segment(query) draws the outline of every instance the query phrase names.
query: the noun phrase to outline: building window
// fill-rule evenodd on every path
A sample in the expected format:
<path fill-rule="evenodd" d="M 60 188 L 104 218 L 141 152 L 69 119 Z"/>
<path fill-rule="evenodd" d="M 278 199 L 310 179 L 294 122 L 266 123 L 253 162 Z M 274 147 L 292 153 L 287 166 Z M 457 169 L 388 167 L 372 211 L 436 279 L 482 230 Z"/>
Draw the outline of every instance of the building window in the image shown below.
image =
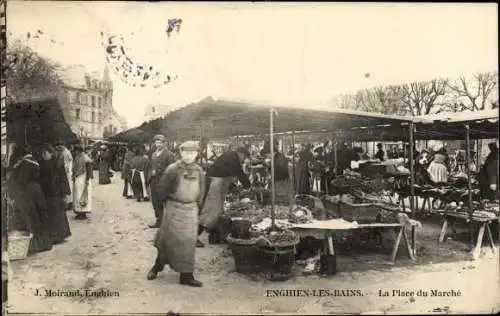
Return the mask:
<path fill-rule="evenodd" d="M 92 115 L 92 119 L 91 117 L 92 122 L 95 122 L 95 112 L 93 111 L 91 115 Z"/>
<path fill-rule="evenodd" d="M 152 107 L 152 113 L 155 113 L 155 107 Z"/>
<path fill-rule="evenodd" d="M 83 105 L 87 104 L 86 96 L 84 94 L 78 93 L 78 97 L 80 104 L 85 104 Z"/>
<path fill-rule="evenodd" d="M 76 96 L 75 100 L 76 98 L 76 103 L 80 103 L 80 100 L 81 96 L 80 92 L 76 92 Z"/>
<path fill-rule="evenodd" d="M 96 97 L 95 96 L 91 96 L 91 106 L 94 107 L 95 107 L 96 103 L 96 99 L 95 101 Z"/>
<path fill-rule="evenodd" d="M 75 117 L 76 119 L 80 119 L 81 117 L 81 113 L 80 109 L 76 109 L 75 112 Z"/>
<path fill-rule="evenodd" d="M 90 88 L 91 86 L 91 82 L 89 77 L 87 75 L 85 78 L 87 87 Z"/>
<path fill-rule="evenodd" d="M 98 108 L 101 108 L 102 102 L 102 97 L 97 97 Z"/>
<path fill-rule="evenodd" d="M 102 118 L 101 113 L 98 113 L 98 122 L 101 123 L 102 123 Z"/>

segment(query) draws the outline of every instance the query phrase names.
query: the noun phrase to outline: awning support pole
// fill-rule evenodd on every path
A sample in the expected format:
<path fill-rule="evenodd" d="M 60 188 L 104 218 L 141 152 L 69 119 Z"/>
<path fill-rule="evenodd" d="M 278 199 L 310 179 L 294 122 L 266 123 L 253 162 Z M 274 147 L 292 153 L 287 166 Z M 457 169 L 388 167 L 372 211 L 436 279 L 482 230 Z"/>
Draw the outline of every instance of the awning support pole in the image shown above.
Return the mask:
<path fill-rule="evenodd" d="M 409 141 L 410 151 L 408 159 L 409 159 L 410 165 L 410 207 L 412 215 L 412 218 L 415 218 L 414 197 L 415 195 L 414 188 L 415 184 L 414 163 L 414 158 L 413 160 L 414 152 L 414 131 L 415 127 L 413 122 L 410 122 L 409 127 L 410 125 L 409 132 Z"/>
<path fill-rule="evenodd" d="M 470 128 L 468 124 L 465 124 L 466 134 L 466 164 L 467 176 L 468 196 L 469 218 L 469 231 L 470 243 L 471 251 L 474 247 L 474 239 L 472 226 L 473 226 L 472 218 L 473 210 L 472 192 L 471 177 L 471 173 L 470 166 L 471 162 L 470 145 Z"/>
<path fill-rule="evenodd" d="M 274 137 L 273 132 L 274 126 L 273 114 L 274 110 L 271 106 L 270 111 L 270 142 L 271 164 L 271 227 L 274 228 L 275 226 L 275 190 L 274 163 L 275 163 L 274 158 Z"/>

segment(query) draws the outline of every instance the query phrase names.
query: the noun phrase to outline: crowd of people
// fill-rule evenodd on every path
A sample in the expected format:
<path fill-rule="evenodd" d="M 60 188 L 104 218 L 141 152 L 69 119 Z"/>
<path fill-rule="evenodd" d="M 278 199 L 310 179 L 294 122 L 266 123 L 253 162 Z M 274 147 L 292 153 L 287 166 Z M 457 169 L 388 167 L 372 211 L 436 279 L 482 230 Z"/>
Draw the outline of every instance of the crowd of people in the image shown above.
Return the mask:
<path fill-rule="evenodd" d="M 111 183 L 112 170 L 121 172 L 123 183 L 122 197 L 140 202 L 151 201 L 155 221 L 148 227 L 158 229 L 154 244 L 158 251 L 157 257 L 147 275 L 148 280 L 154 280 L 167 264 L 180 274 L 180 284 L 198 287 L 203 285 L 193 276 L 195 248 L 205 246 L 198 237 L 204 232 L 212 232 L 223 210 L 225 198 L 237 181 L 244 189 L 255 188 L 263 184 L 262 178 L 269 178 L 271 167 L 271 153 L 274 152 L 275 199 L 294 204 L 294 194 L 312 194 L 316 179 L 320 180 L 315 190 L 328 194 L 331 181 L 346 169 L 356 170 L 366 161 L 384 161 L 393 160 L 398 167 L 409 169 L 410 146 L 406 146 L 398 155 L 385 152 L 382 144 L 377 144 L 377 150 L 372 158 L 359 147 L 350 148 L 347 143 L 342 143 L 336 150 L 333 142 L 329 140 L 316 147 L 307 143 L 297 148 L 290 148 L 286 153 L 279 150 L 278 142 L 274 141 L 273 152 L 269 138 L 258 150 L 247 144 L 218 154 L 213 153 L 207 160 L 207 146 L 191 140 L 173 148 L 168 146 L 164 135 L 156 135 L 150 147 L 145 144 L 134 144 L 118 147 L 112 151 L 103 143 L 86 149 L 78 145 L 68 148 L 62 143 L 40 146 L 36 148 L 16 147 L 7 168 L 2 168 L 2 181 L 7 182 L 7 193 L 13 215 L 9 222 L 10 228 L 30 232 L 33 236 L 29 249 L 30 254 L 51 249 L 55 245 L 65 241 L 72 234 L 66 212 L 71 209 L 75 214 L 75 219 L 85 219 L 92 211 L 92 180 L 94 170 L 98 171 L 97 186 Z M 443 147 L 413 152 L 413 160 L 418 181 L 441 184 L 446 182 L 450 171 L 448 154 Z M 494 143 L 490 145 L 490 152 L 479 174 L 485 195 L 492 199 L 497 198 L 498 162 L 498 148 Z"/>

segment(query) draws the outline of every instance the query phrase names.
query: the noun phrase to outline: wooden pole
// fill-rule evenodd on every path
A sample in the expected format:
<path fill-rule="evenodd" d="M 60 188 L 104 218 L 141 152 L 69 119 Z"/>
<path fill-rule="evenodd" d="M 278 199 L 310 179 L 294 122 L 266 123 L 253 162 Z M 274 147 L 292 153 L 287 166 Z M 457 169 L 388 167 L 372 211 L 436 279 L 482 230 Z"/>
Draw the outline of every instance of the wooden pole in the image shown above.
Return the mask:
<path fill-rule="evenodd" d="M 410 184 L 411 188 L 410 189 L 410 209 L 412 214 L 412 218 L 415 218 L 414 197 L 415 193 L 414 191 L 415 181 L 414 166 L 414 162 L 413 158 L 414 154 L 414 123 L 410 121 L 410 125 L 409 141 L 410 151 L 409 156 L 411 157 L 408 157 L 410 164 Z"/>
<path fill-rule="evenodd" d="M 465 124 L 466 136 L 466 161 L 467 179 L 468 193 L 469 221 L 469 231 L 470 243 L 471 251 L 474 247 L 474 239 L 472 225 L 473 225 L 472 218 L 473 209 L 472 196 L 471 174 L 470 165 L 471 161 L 470 148 L 470 128 L 468 124 Z"/>
<path fill-rule="evenodd" d="M 270 142 L 271 164 L 271 227 L 275 228 L 275 191 L 274 164 L 274 137 L 273 133 L 274 125 L 273 115 L 274 110 L 271 106 L 270 111 Z"/>
<path fill-rule="evenodd" d="M 293 129 L 292 134 L 292 168 L 293 172 L 292 176 L 293 190 L 294 196 L 296 193 L 296 172 L 295 153 L 295 143 L 296 141 L 295 136 L 295 132 Z"/>

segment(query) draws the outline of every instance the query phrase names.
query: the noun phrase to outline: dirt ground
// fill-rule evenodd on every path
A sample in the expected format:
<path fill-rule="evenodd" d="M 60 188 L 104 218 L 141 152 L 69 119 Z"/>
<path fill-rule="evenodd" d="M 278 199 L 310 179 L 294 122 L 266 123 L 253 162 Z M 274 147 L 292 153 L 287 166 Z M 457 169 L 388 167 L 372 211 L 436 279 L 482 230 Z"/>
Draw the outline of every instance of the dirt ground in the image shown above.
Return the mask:
<path fill-rule="evenodd" d="M 491 313 L 500 310 L 500 281 L 498 247 L 495 253 L 484 247 L 482 259 L 475 261 L 468 260 L 466 244 L 452 239 L 441 245 L 436 244 L 440 223 L 424 223 L 417 238 L 417 262 L 411 262 L 402 250 L 395 263 L 388 262 L 388 254 L 371 249 L 341 251 L 338 261 L 338 274 L 331 277 L 303 276 L 297 266 L 296 276 L 286 282 L 270 282 L 258 276 L 245 276 L 235 272 L 233 260 L 226 245 L 210 245 L 197 251 L 197 275 L 204 284 L 203 288 L 191 288 L 178 285 L 178 275 L 172 271 L 163 271 L 155 281 L 146 281 L 146 274 L 154 259 L 156 252 L 152 245 L 154 230 L 146 228 L 153 218 L 153 211 L 150 202 L 138 202 L 121 198 L 122 185 L 119 177 L 115 176 L 112 184 L 101 186 L 94 184 L 94 212 L 87 221 L 75 221 L 69 211 L 72 236 L 65 243 L 55 246 L 51 251 L 38 254 L 21 261 L 12 262 L 9 289 L 8 313 L 96 314 L 151 313 L 165 314 L 170 311 L 180 313 L 243 314 L 277 314 L 369 314 L 470 313 Z M 313 290 L 359 290 L 362 296 L 334 296 L 328 295 L 316 296 L 270 297 L 269 290 L 288 290 L 292 289 Z M 119 296 L 101 297 L 46 297 L 43 289 L 55 290 L 103 289 L 119 293 Z M 431 290 L 460 292 L 458 296 L 442 297 L 432 296 Z M 405 296 L 394 295 L 393 290 L 414 291 L 413 295 Z M 42 295 L 36 296 L 37 288 Z"/>

